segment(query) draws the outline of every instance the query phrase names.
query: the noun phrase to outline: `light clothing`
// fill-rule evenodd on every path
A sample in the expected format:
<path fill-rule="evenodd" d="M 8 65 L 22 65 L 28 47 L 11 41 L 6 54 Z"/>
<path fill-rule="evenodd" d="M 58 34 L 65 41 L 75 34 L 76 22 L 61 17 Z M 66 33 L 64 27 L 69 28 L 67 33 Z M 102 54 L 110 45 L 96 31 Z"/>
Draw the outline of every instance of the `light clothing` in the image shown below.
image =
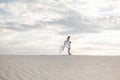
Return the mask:
<path fill-rule="evenodd" d="M 69 41 L 65 40 L 63 46 L 61 46 L 61 48 L 59 52 L 62 53 L 60 52 L 64 51 L 65 48 L 67 48 L 68 55 L 71 55 L 70 51 L 71 49 L 71 41 Z"/>
<path fill-rule="evenodd" d="M 67 47 L 65 48 L 70 48 L 70 41 L 65 40 L 64 43 L 63 48 L 64 48 Z"/>

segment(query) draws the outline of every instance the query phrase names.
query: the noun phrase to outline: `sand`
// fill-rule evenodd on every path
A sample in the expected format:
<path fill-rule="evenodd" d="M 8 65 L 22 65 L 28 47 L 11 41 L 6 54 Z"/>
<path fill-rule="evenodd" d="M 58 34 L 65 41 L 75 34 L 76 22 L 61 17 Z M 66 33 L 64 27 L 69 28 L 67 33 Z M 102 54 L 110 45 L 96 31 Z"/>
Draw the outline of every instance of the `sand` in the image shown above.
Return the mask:
<path fill-rule="evenodd" d="M 2 56 L 1 54 L 0 59 L 0 80 L 120 80 L 120 57 L 114 56 L 115 57 L 109 56 L 105 57 L 101 56 L 102 57 L 92 56 L 31 56 Z"/>

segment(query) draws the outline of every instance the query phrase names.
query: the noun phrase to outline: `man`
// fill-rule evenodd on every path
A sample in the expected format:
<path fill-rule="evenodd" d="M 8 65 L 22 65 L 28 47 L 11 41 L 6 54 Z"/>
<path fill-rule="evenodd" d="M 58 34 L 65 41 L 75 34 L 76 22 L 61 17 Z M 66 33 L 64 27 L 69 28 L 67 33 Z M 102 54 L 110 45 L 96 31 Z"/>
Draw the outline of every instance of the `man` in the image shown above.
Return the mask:
<path fill-rule="evenodd" d="M 65 41 L 64 40 L 64 45 L 62 47 L 63 51 L 65 47 L 66 48 L 68 49 L 68 55 L 71 55 L 70 51 L 71 49 L 71 44 L 70 37 L 69 35 Z"/>

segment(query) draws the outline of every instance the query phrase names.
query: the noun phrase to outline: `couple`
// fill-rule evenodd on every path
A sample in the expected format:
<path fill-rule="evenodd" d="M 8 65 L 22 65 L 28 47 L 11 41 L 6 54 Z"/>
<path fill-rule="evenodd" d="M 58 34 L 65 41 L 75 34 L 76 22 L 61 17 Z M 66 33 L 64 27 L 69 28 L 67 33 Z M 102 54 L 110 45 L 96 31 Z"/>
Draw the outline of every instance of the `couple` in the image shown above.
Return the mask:
<path fill-rule="evenodd" d="M 66 47 L 68 50 L 68 55 L 71 55 L 70 51 L 71 49 L 71 44 L 70 37 L 69 35 L 65 41 L 64 40 L 64 45 L 62 47 L 63 52 Z"/>

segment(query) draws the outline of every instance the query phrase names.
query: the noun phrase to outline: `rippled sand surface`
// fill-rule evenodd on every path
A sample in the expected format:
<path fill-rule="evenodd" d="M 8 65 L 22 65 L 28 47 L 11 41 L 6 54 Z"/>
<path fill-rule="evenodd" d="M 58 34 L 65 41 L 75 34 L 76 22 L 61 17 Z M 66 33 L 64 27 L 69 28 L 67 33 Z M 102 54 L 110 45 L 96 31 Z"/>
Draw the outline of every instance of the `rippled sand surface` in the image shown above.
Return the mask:
<path fill-rule="evenodd" d="M 120 80 L 120 57 L 115 56 L 113 57 L 107 57 L 87 56 L 0 56 L 0 80 Z"/>

